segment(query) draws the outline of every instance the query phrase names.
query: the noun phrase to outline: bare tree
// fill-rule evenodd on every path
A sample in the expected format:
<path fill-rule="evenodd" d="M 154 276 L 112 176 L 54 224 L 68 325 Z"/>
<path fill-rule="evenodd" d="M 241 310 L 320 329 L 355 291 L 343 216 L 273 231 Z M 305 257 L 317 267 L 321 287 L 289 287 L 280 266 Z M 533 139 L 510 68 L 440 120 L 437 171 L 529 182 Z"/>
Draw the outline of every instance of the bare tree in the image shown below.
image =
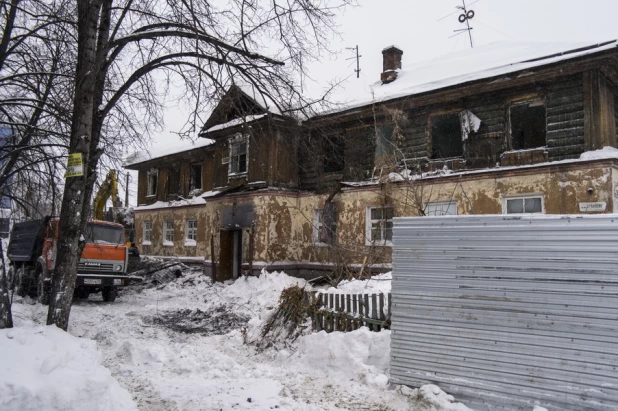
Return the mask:
<path fill-rule="evenodd" d="M 233 0 L 221 3 L 204 0 L 157 1 L 151 0 L 85 0 L 77 2 L 77 58 L 69 152 L 82 155 L 85 175 L 66 179 L 60 219 L 56 268 L 52 282 L 52 293 L 47 322 L 66 329 L 68 325 L 72 296 L 75 285 L 77 263 L 84 245 L 79 239 L 87 220 L 97 165 L 103 153 L 104 134 L 116 133 L 145 133 L 158 124 L 167 88 L 161 88 L 156 72 L 180 82 L 186 96 L 196 103 L 191 120 L 194 130 L 200 120 L 200 114 L 233 83 L 249 84 L 263 95 L 268 95 L 280 111 L 288 113 L 310 109 L 313 104 L 302 96 L 299 89 L 300 55 L 305 61 L 327 50 L 328 39 L 334 28 L 335 12 L 351 0 L 337 0 L 317 2 L 306 0 Z M 118 126 L 132 124 L 127 130 L 120 130 Z M 141 126 L 134 121 L 135 116 L 140 119 Z"/>

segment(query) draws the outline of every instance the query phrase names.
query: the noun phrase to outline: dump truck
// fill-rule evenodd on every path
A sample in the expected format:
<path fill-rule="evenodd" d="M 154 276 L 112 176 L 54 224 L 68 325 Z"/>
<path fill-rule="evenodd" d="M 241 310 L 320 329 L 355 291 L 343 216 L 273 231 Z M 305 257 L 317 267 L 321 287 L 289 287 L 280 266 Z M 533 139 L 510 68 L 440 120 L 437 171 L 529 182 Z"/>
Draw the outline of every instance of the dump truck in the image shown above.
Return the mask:
<path fill-rule="evenodd" d="M 11 232 L 7 252 L 9 263 L 9 275 L 16 293 L 21 296 L 38 297 L 39 302 L 48 305 L 51 291 L 51 278 L 55 268 L 59 222 L 58 218 L 47 217 L 39 220 L 15 223 Z M 127 276 L 128 248 L 125 243 L 125 234 L 123 225 L 99 220 L 89 220 L 82 238 L 86 242 L 79 262 L 74 297 L 87 298 L 91 294 L 101 292 L 104 300 L 112 303 L 118 295 L 118 288 L 129 284 L 133 277 Z"/>

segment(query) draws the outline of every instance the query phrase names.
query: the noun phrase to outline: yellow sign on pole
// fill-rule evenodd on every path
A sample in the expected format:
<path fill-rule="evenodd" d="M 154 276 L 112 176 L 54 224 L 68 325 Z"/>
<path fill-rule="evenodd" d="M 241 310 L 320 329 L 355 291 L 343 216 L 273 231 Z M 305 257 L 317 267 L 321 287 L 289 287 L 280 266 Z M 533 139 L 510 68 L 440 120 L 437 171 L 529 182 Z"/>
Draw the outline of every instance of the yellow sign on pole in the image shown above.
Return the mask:
<path fill-rule="evenodd" d="M 84 176 L 83 167 L 82 153 L 72 153 L 74 154 L 69 154 L 67 164 L 67 170 L 65 174 L 65 178 Z"/>

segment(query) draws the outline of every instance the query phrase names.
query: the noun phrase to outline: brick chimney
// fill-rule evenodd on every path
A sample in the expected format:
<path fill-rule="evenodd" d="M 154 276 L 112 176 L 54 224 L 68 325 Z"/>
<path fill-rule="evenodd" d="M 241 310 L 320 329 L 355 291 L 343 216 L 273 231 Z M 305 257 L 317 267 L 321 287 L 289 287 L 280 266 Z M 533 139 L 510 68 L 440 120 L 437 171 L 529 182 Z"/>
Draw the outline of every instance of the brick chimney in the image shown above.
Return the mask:
<path fill-rule="evenodd" d="M 402 59 L 403 51 L 398 48 L 394 46 L 390 46 L 382 50 L 383 58 L 383 71 L 381 74 L 381 80 L 384 84 L 389 83 L 393 81 L 397 78 L 397 74 L 396 70 L 402 68 L 401 63 Z"/>

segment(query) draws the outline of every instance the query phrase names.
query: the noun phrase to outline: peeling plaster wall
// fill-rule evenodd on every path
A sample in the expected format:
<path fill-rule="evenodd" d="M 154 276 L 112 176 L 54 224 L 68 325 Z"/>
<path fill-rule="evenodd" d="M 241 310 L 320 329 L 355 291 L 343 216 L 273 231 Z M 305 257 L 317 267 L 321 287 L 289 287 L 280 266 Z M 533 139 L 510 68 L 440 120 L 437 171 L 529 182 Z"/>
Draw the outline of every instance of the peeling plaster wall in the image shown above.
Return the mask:
<path fill-rule="evenodd" d="M 365 246 L 365 220 L 368 207 L 392 205 L 396 216 L 419 216 L 419 200 L 423 206 L 432 201 L 456 201 L 458 214 L 502 214 L 504 196 L 543 194 L 545 214 L 579 214 L 579 202 L 607 201 L 607 213 L 614 210 L 614 185 L 618 183 L 618 170 L 608 162 L 594 166 L 584 165 L 553 166 L 542 169 L 495 173 L 479 176 L 447 177 L 409 184 L 402 183 L 347 189 L 333 198 L 337 208 L 337 248 L 313 245 L 313 210 L 323 208 L 327 196 L 288 192 L 275 192 L 232 195 L 211 200 L 205 206 L 143 211 L 136 212 L 136 238 L 143 254 L 150 255 L 202 256 L 211 261 L 210 240 L 214 235 L 215 261 L 219 258 L 219 239 L 222 213 L 225 208 L 247 204 L 253 205 L 255 219 L 253 227 L 243 227 L 243 263 L 293 262 L 314 264 L 343 262 L 360 265 L 387 264 L 391 262 L 391 248 L 384 246 Z M 198 218 L 198 238 L 196 247 L 184 247 L 185 222 L 187 218 Z M 174 246 L 162 246 L 162 222 L 169 219 L 175 221 Z M 153 221 L 152 246 L 142 246 L 143 226 L 145 220 Z M 254 231 L 254 248 L 251 254 L 249 245 L 251 231 Z"/>

